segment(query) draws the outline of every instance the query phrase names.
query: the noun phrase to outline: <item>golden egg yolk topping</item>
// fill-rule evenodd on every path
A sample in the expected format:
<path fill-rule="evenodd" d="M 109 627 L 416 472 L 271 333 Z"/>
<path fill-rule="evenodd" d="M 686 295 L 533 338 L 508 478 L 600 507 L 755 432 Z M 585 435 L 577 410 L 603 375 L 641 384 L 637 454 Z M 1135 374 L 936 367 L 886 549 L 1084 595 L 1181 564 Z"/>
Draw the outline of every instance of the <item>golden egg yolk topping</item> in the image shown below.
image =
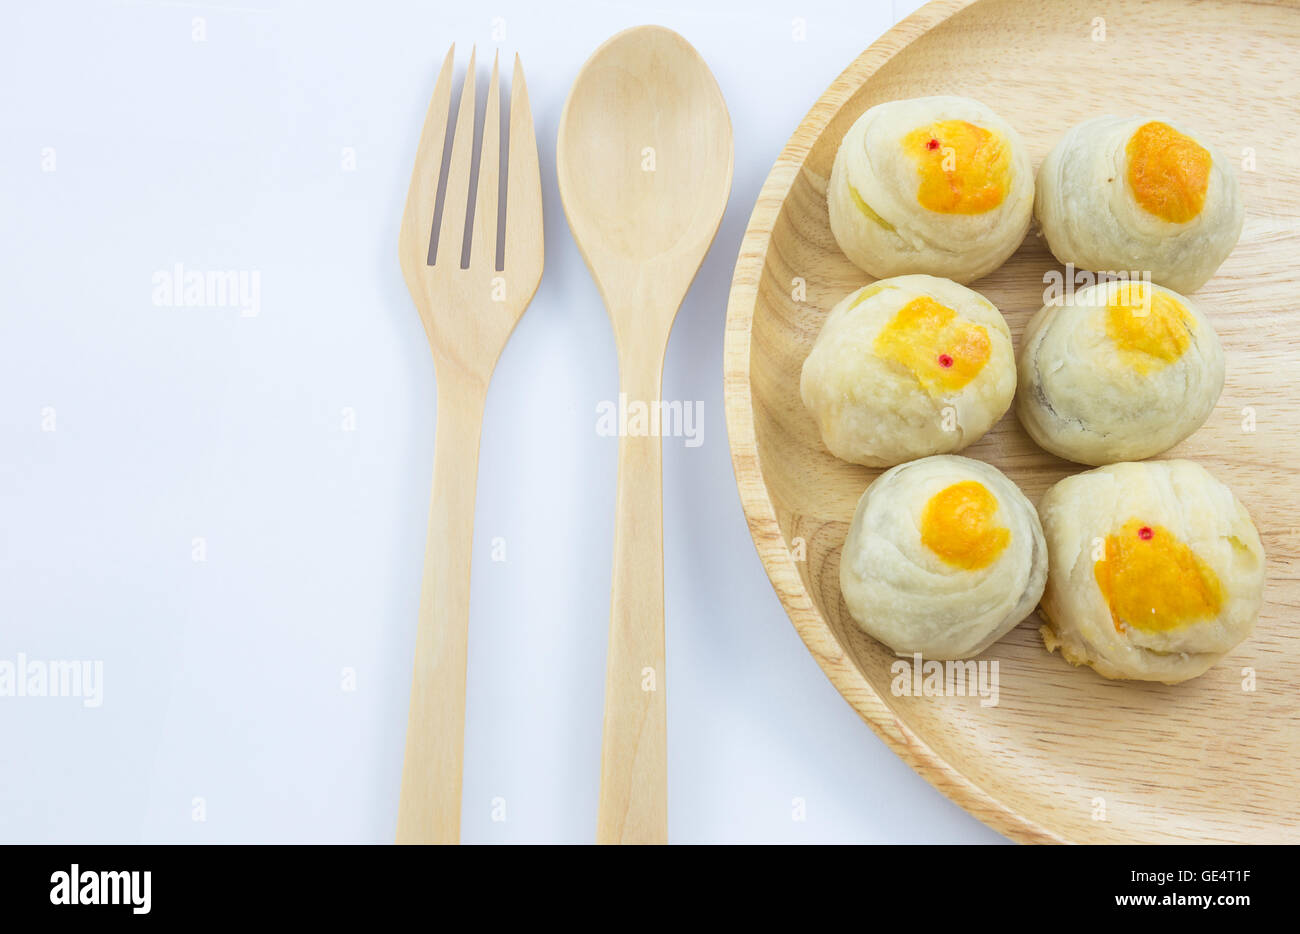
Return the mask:
<path fill-rule="evenodd" d="M 1139 205 L 1150 214 L 1172 223 L 1185 223 L 1196 217 L 1202 210 L 1208 188 L 1212 158 L 1208 150 L 1194 140 L 1162 122 L 1148 122 L 1137 129 L 1127 142 L 1128 183 Z"/>
<path fill-rule="evenodd" d="M 920 179 L 916 198 L 923 208 L 939 213 L 968 215 L 983 213 L 998 207 L 1004 200 L 1010 188 L 1011 170 L 1010 147 L 1001 136 L 983 127 L 959 119 L 936 122 L 913 130 L 903 139 L 903 147 L 916 163 Z"/>
<path fill-rule="evenodd" d="M 1148 632 L 1167 632 L 1218 615 L 1224 595 L 1218 577 L 1206 563 L 1166 528 L 1130 518 L 1119 531 L 1106 537 L 1104 558 L 1094 563 L 1094 576 L 1110 611 L 1115 629 L 1120 633 L 1130 628 Z"/>
<path fill-rule="evenodd" d="M 922 543 L 947 563 L 968 570 L 977 570 L 992 564 L 1010 542 L 1010 530 L 993 522 L 998 506 L 996 498 L 978 481 L 963 481 L 947 487 L 931 497 L 924 508 L 920 526 Z"/>
<path fill-rule="evenodd" d="M 1166 293 L 1152 289 L 1142 283 L 1125 281 L 1115 285 L 1108 298 L 1105 322 L 1107 335 L 1116 346 L 1123 360 L 1139 372 L 1148 373 L 1172 364 L 1182 356 L 1191 344 L 1195 321 L 1184 305 Z"/>
<path fill-rule="evenodd" d="M 958 391 L 978 375 L 990 358 L 991 344 L 986 328 L 961 317 L 952 309 L 926 295 L 912 300 L 902 307 L 882 330 L 873 343 L 874 352 L 883 359 L 894 361 L 906 367 L 930 394 Z"/>

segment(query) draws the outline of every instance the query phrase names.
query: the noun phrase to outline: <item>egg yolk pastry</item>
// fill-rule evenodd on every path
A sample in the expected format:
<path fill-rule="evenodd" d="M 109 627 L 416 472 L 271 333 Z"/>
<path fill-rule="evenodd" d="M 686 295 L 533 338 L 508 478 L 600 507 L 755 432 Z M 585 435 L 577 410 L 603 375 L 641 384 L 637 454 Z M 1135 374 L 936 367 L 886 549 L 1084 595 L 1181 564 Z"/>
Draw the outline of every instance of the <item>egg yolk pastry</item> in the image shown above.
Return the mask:
<path fill-rule="evenodd" d="M 859 464 L 882 467 L 933 454 L 959 451 L 983 435 L 1008 409 L 1015 391 L 1016 373 L 1010 333 L 1002 313 L 980 294 L 946 279 L 917 275 L 880 280 L 853 292 L 832 309 L 802 369 L 800 389 L 803 402 L 817 422 L 823 441 L 834 456 Z"/>
<path fill-rule="evenodd" d="M 1070 664 L 1090 666 L 1104 677 L 1176 683 L 1201 675 L 1251 633 L 1262 604 L 1265 558 L 1259 536 L 1247 511 L 1230 490 L 1194 462 L 1173 460 L 1111 465 L 1066 478 L 1050 489 L 1038 507 L 1048 547 L 1050 572 L 1040 608 L 1045 624 L 1040 631 L 1048 651 L 1059 651 Z"/>
<path fill-rule="evenodd" d="M 1214 409 L 1224 384 L 1224 357 L 1220 342 L 1205 314 L 1191 300 L 1168 289 L 1138 281 L 1108 281 L 1079 291 L 1058 304 L 1045 306 L 1030 319 L 1023 337 L 1018 365 L 1017 416 L 1031 437 L 1044 449 L 1069 460 L 1094 466 L 1155 456 L 1186 438 L 1204 423 Z"/>
<path fill-rule="evenodd" d="M 1038 517 L 1031 503 L 1008 478 L 986 463 L 958 456 L 940 455 L 910 462 L 886 471 L 869 486 L 858 503 L 841 555 L 840 582 L 848 610 L 861 628 L 899 654 L 942 660 L 976 656 L 1030 614 L 1041 596 L 1047 575 L 1047 553 Z"/>
<path fill-rule="evenodd" d="M 962 97 L 931 97 L 882 103 L 866 111 L 845 134 L 834 161 L 827 194 L 831 229 L 842 251 L 855 264 L 876 278 L 924 272 L 966 283 L 997 269 L 1022 242 L 1032 216 L 1033 170 L 1025 147 L 1017 132 L 982 103 Z"/>
<path fill-rule="evenodd" d="M 1058 260 L 1091 271 L 1145 273 L 1157 283 L 1184 293 L 1195 291 L 1211 277 L 1235 246 L 1243 227 L 1244 207 L 1233 165 L 1195 133 L 1160 119 L 1147 117 L 1118 118 L 1107 116 L 1087 121 L 1069 130 L 1046 157 L 1038 173 L 1035 212 L 1051 250 Z"/>

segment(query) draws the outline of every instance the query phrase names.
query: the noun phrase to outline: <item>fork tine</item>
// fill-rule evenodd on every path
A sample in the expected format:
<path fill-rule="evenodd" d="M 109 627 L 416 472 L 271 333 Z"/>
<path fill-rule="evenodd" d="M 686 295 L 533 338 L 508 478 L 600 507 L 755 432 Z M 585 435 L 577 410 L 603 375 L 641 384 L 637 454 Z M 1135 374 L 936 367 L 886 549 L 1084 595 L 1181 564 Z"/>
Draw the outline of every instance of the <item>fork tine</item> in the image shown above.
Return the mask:
<path fill-rule="evenodd" d="M 475 116 L 475 50 L 472 50 L 463 87 L 452 144 L 452 149 L 435 260 L 436 265 L 450 263 L 460 267 L 469 195 Z"/>
<path fill-rule="evenodd" d="M 410 263 L 413 267 L 427 263 L 448 119 L 455 48 L 454 43 L 448 50 L 439 74 L 421 133 L 403 215 L 399 240 L 403 264 Z"/>
<path fill-rule="evenodd" d="M 542 202 L 536 139 L 525 80 L 520 59 L 517 53 L 514 62 L 511 88 L 507 188 L 507 215 L 505 253 L 505 268 L 512 273 L 512 278 L 528 283 L 529 288 L 535 288 L 541 273 L 543 254 Z M 536 269 L 524 268 L 530 262 L 536 262 Z"/>
<path fill-rule="evenodd" d="M 498 53 L 494 58 L 485 110 L 485 119 L 480 152 L 473 234 L 470 250 L 470 268 L 494 271 L 496 265 L 500 148 L 500 131 Z"/>

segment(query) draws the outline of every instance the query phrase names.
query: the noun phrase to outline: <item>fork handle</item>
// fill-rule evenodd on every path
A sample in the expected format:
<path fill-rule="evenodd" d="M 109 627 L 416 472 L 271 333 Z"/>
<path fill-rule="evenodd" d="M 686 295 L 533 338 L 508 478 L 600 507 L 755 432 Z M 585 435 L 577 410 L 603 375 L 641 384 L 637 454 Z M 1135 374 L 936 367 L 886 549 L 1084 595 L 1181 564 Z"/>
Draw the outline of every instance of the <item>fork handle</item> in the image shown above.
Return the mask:
<path fill-rule="evenodd" d="M 660 844 L 667 842 L 666 715 L 664 668 L 663 541 L 662 532 L 662 440 L 658 435 L 632 436 L 620 436 L 611 610 L 604 707 L 601 780 L 597 820 L 597 843 Z M 662 356 L 643 352 L 621 362 L 620 388 L 631 405 L 639 402 L 656 405 L 661 392 Z"/>
<path fill-rule="evenodd" d="M 428 525 L 396 839 L 398 843 L 459 843 L 463 765 L 467 639 L 477 463 L 486 387 L 468 378 L 439 378 L 432 495 Z"/>

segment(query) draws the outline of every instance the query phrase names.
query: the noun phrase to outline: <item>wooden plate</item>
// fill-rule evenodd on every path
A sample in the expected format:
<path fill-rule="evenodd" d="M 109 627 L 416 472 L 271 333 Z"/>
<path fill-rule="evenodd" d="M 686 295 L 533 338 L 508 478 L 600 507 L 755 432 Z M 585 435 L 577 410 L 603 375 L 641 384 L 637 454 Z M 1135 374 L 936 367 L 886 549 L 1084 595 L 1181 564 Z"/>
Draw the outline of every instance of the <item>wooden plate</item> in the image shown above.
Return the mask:
<path fill-rule="evenodd" d="M 1300 841 L 1300 587 L 1296 575 L 1300 533 L 1300 397 L 1296 390 L 1300 316 L 1296 266 L 1300 256 L 1300 103 L 1300 8 L 1292 4 L 1157 0 L 1140 4 L 1099 0 L 938 0 L 899 24 L 859 57 L 830 87 L 795 132 L 760 193 L 738 260 L 728 310 L 725 367 L 727 419 L 737 481 L 753 537 L 771 580 L 802 639 L 840 692 L 907 763 L 974 815 L 1015 840 L 1051 842 Z M 1241 242 L 1213 280 L 1199 291 L 1225 346 L 1228 379 L 1217 408 L 1204 428 L 1164 456 L 1195 459 L 1238 492 L 1258 524 L 1269 559 L 1265 603 L 1255 635 L 1201 678 L 1176 687 L 1105 680 L 1044 651 L 1034 615 L 981 657 L 999 662 L 1000 703 L 982 707 L 977 697 L 896 697 L 891 691 L 890 652 L 858 630 L 844 608 L 838 584 L 839 551 L 856 501 L 876 472 L 838 461 L 826 452 L 797 394 L 800 369 L 829 307 L 869 279 L 843 258 L 829 230 L 824 191 L 838 141 L 859 114 L 881 101 L 946 93 L 977 97 L 1018 127 L 1036 164 L 1070 125 L 1101 114 L 1162 113 L 1197 128 L 1236 158 L 1248 212 Z M 1036 502 L 1049 485 L 1079 469 L 1038 449 L 1010 414 L 965 453 L 1003 469 Z M 1060 268 L 1034 230 L 1005 267 L 972 285 L 1004 310 L 1016 340 L 1043 298 L 1043 272 Z"/>

